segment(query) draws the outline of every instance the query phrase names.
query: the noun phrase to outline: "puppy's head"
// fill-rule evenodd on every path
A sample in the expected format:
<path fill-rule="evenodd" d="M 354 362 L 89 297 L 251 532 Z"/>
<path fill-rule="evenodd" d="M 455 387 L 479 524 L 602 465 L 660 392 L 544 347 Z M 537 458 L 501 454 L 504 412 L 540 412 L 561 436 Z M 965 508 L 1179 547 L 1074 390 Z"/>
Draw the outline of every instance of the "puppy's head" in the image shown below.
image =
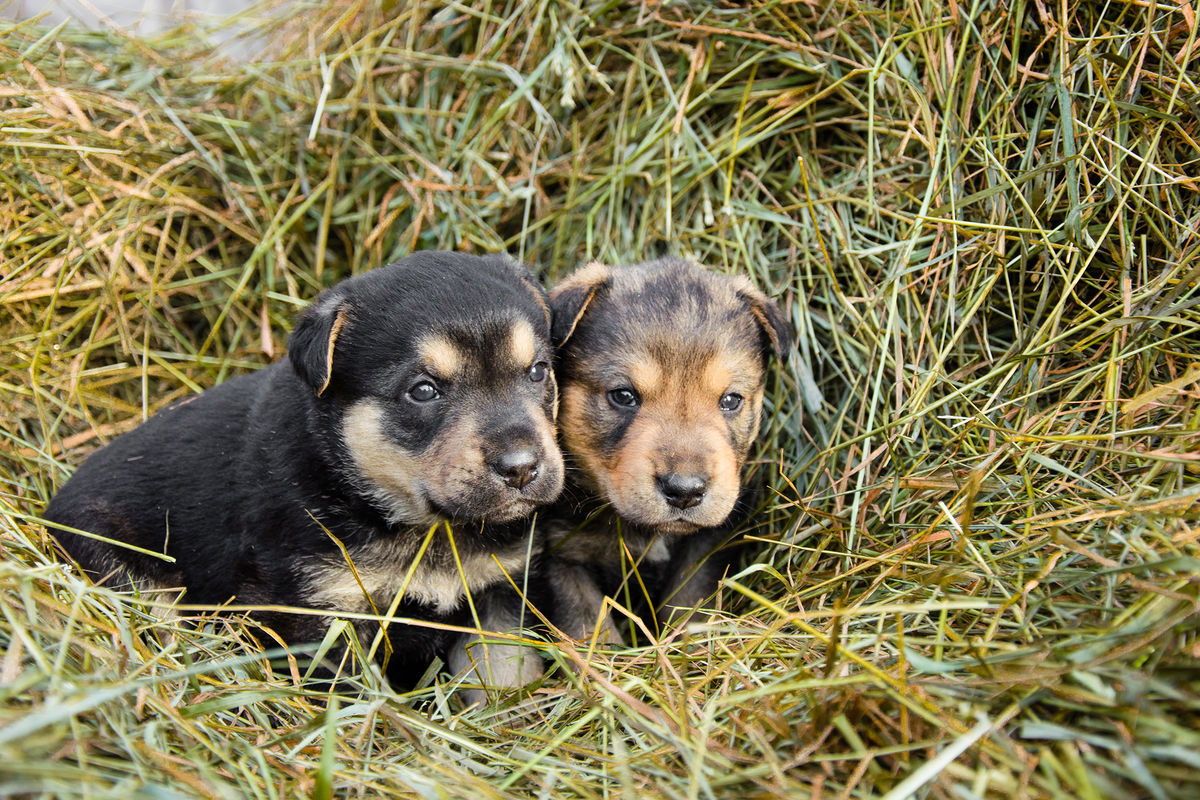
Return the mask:
<path fill-rule="evenodd" d="M 731 512 L 740 492 L 740 472 L 759 427 L 768 357 L 782 357 L 790 345 L 790 331 L 779 309 L 745 279 L 718 275 L 677 259 L 665 259 L 622 269 L 592 263 L 571 275 L 550 293 L 554 341 L 560 348 L 559 377 L 562 388 L 561 429 L 565 448 L 577 461 L 586 479 L 627 521 L 677 535 L 721 524 Z"/>
<path fill-rule="evenodd" d="M 352 483 L 396 524 L 431 524 L 443 518 L 503 522 L 525 516 L 537 505 L 553 501 L 562 487 L 563 468 L 553 429 L 558 400 L 549 341 L 549 314 L 543 293 L 524 268 L 504 257 L 421 251 L 391 265 L 349 279 L 329 290 L 301 317 L 289 341 L 289 357 L 299 377 L 308 384 Z"/>

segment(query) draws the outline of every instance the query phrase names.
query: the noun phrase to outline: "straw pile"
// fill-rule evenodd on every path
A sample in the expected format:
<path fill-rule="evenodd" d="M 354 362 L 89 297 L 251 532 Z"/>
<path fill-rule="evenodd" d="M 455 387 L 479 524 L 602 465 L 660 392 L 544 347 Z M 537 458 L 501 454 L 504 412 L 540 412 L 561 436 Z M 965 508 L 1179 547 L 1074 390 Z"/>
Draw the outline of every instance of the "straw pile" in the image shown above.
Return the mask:
<path fill-rule="evenodd" d="M 256 61 L 232 63 L 186 30 L 151 43 L 23 25 L 0 27 L 0 693 L 0 794 L 55 797 L 676 797 L 1182 798 L 1200 795 L 1200 686 L 1197 591 L 1200 496 L 1200 128 L 1197 123 L 1200 30 L 1191 4 L 815 2 L 689 3 L 509 0 L 478 4 L 338 0 L 255 23 Z M 752 277 L 788 307 L 798 335 L 797 356 L 773 377 L 757 474 L 771 489 L 750 530 L 761 556 L 727 581 L 716 621 L 642 648 L 586 653 L 546 644 L 550 661 L 573 665 L 499 709 L 462 713 L 440 681 L 402 697 L 365 675 L 363 693 L 329 701 L 270 668 L 237 620 L 161 621 L 151 600 L 96 589 L 60 565 L 35 515 L 86 453 L 163 405 L 278 357 L 293 314 L 324 286 L 419 248 L 511 251 L 552 280 L 588 258 L 625 262 L 673 252 Z"/>

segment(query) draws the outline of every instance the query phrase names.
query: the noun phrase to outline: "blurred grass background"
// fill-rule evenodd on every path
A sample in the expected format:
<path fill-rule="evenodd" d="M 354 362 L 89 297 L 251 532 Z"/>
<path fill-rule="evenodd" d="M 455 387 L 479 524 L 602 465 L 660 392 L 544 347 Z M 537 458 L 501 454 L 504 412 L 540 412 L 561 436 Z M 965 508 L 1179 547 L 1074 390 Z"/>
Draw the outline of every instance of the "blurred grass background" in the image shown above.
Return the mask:
<path fill-rule="evenodd" d="M 478 3 L 340 1 L 288 5 L 241 36 L 259 57 L 232 62 L 189 28 L 150 41 L 4 22 L 0 36 L 0 796 L 143 797 L 1192 798 L 1200 795 L 1200 640 L 1197 636 L 1197 540 L 1200 536 L 1200 151 L 1197 23 L 1192 3 L 801 1 L 722 3 L 506 0 Z M 748 535 L 761 543 L 761 558 L 727 581 L 716 621 L 640 649 L 586 654 L 547 644 L 547 659 L 590 666 L 561 672 L 499 709 L 461 713 L 441 682 L 402 697 L 365 675 L 363 693 L 329 702 L 271 668 L 236 619 L 191 626 L 157 617 L 151 600 L 96 589 L 60 566 L 35 515 L 86 454 L 165 404 L 279 357 L 293 314 L 327 285 L 420 248 L 507 251 L 533 264 L 549 282 L 592 257 L 620 264 L 671 252 L 752 277 L 786 307 L 798 334 L 797 354 L 774 378 L 757 474 L 773 488 Z"/>

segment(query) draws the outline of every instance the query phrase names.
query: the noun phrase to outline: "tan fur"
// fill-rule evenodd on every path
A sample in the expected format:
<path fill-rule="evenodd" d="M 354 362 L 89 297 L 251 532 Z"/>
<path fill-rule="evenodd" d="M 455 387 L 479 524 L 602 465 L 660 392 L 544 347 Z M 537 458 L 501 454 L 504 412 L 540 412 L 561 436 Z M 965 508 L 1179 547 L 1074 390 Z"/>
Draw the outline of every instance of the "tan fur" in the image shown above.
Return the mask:
<path fill-rule="evenodd" d="M 588 387 L 574 382 L 564 388 L 561 428 L 566 448 L 575 455 L 600 492 L 610 500 L 619 514 L 642 525 L 664 526 L 664 531 L 677 532 L 720 524 L 732 510 L 740 489 L 740 470 L 757 429 L 762 397 L 762 361 L 756 354 L 722 350 L 710 354 L 699 364 L 660 363 L 650 355 L 637 355 L 629 362 L 627 371 L 644 402 L 612 457 L 606 459 L 597 450 L 595 426 L 588 408 L 594 399 Z M 682 511 L 669 506 L 656 487 L 656 476 L 672 472 L 708 475 L 710 487 L 702 503 Z M 732 389 L 746 397 L 745 407 L 730 421 L 718 406 L 721 396 Z"/>
<path fill-rule="evenodd" d="M 747 400 L 751 407 L 750 419 L 752 423 L 747 439 L 746 444 L 747 450 L 752 442 L 756 440 L 760 430 L 765 386 L 760 386 Z"/>
<path fill-rule="evenodd" d="M 476 418 L 465 417 L 452 426 L 448 426 L 425 456 L 425 474 L 422 480 L 429 498 L 442 507 L 446 507 L 454 498 L 469 493 L 474 485 L 486 476 L 489 469 L 479 445 L 481 437 Z M 556 470 L 561 473 L 561 457 L 558 453 L 553 430 L 550 425 L 540 425 L 535 429 L 543 456 L 543 469 Z M 508 507 L 496 509 L 487 521 L 504 522 L 524 516 L 534 508 L 531 504 L 518 498 L 514 489 L 514 504 Z M 530 398 L 522 403 L 522 409 L 530 419 L 540 419 L 540 405 Z"/>
<path fill-rule="evenodd" d="M 561 401 L 560 406 L 559 425 L 561 434 L 566 447 L 583 468 L 583 477 L 593 484 L 592 488 L 604 493 L 604 487 L 597 485 L 607 471 L 604 467 L 594 441 L 596 433 L 589 420 L 588 409 L 596 401 L 588 387 L 577 383 L 566 383 L 560 390 Z"/>
<path fill-rule="evenodd" d="M 656 360 L 650 357 L 644 357 L 635 360 L 628 364 L 628 369 L 631 381 L 643 398 L 654 398 L 664 389 L 664 375 L 661 367 Z"/>
<path fill-rule="evenodd" d="M 186 602 L 186 589 L 182 587 L 182 581 L 171 584 L 154 581 L 143 577 L 135 578 L 131 577 L 130 582 L 142 600 L 146 601 L 144 609 L 148 616 L 156 621 L 156 625 L 162 625 L 157 630 L 161 643 L 168 648 L 175 640 L 174 626 L 184 623 L 184 616 L 180 614 L 176 606 L 182 602 Z"/>
<path fill-rule="evenodd" d="M 539 444 L 546 455 L 542 458 L 550 468 L 555 468 L 562 472 L 562 458 L 557 443 L 557 439 L 554 429 L 549 426 L 543 426 L 538 429 Z M 555 395 L 553 415 L 557 419 L 557 385 L 555 385 Z M 557 466 L 553 466 L 556 462 Z"/>
<path fill-rule="evenodd" d="M 594 286 L 608 280 L 612 273 L 612 268 L 598 261 L 592 261 L 576 271 L 555 286 L 551 296 L 561 292 L 585 286 Z"/>
<path fill-rule="evenodd" d="M 628 507 L 645 505 L 648 510 L 651 504 L 645 502 L 645 489 L 653 486 L 655 467 L 660 444 L 658 434 L 661 427 L 648 413 L 642 413 L 627 429 L 623 445 L 616 453 L 614 458 L 604 463 L 598 476 L 603 490 L 613 501 L 619 512 Z"/>
<path fill-rule="evenodd" d="M 464 417 L 446 428 L 423 459 L 425 475 L 421 478 L 427 497 L 441 507 L 449 506 L 455 498 L 469 494 L 477 483 L 487 477 L 490 469 L 479 446 L 481 439 L 477 418 Z M 495 509 L 488 521 L 503 522 L 523 516 L 534 508 L 526 501 L 515 499 L 512 506 Z M 551 459 L 553 441 L 550 426 L 538 426 L 540 442 L 547 459 Z M 531 419 L 537 419 L 540 414 L 537 404 L 529 399 L 524 406 Z"/>
<path fill-rule="evenodd" d="M 551 381 L 552 395 L 552 400 L 551 413 L 552 419 L 557 425 L 561 402 L 560 391 L 556 376 L 551 372 L 547 380 Z"/>
<path fill-rule="evenodd" d="M 531 324 L 525 318 L 517 318 L 512 324 L 510 331 L 509 347 L 512 360 L 517 364 L 523 366 L 531 366 L 534 362 L 537 344 L 534 331 Z"/>
<path fill-rule="evenodd" d="M 421 491 L 426 466 L 402 448 L 388 440 L 381 432 L 382 409 L 374 400 L 365 400 L 355 404 L 345 414 L 343 424 L 343 438 L 363 479 L 362 487 L 382 502 L 389 511 L 389 519 L 392 523 L 417 524 L 432 524 L 438 519 L 431 511 Z"/>
<path fill-rule="evenodd" d="M 405 598 L 434 606 L 439 613 L 454 612 L 464 601 L 468 591 L 474 594 L 524 571 L 528 545 L 523 540 L 505 551 L 494 553 L 461 554 L 462 574 L 449 554 L 444 532 L 438 531 L 433 535 L 442 541 L 434 543 L 415 569 L 406 589 L 404 585 L 408 562 L 416 556 L 422 540 L 417 536 L 375 541 L 347 552 L 355 569 L 343 559 L 328 559 L 313 568 L 307 578 L 314 603 L 334 608 L 371 614 L 372 606 L 381 613 L 389 607 L 402 588 Z"/>
<path fill-rule="evenodd" d="M 429 450 L 416 457 L 389 440 L 382 430 L 383 410 L 375 400 L 363 400 L 351 407 L 344 416 L 343 438 L 362 477 L 361 487 L 388 508 L 388 520 L 394 524 L 428 525 L 438 521 L 432 507 L 449 508 L 459 498 L 467 496 L 487 477 L 489 469 L 481 449 L 478 422 L 473 416 L 464 416 L 440 435 Z M 505 522 L 527 515 L 533 508 L 532 502 L 522 498 L 517 490 L 500 489 L 511 494 L 511 502 L 495 509 L 488 519 L 494 522 Z M 536 428 L 543 455 L 544 468 L 561 473 L 561 459 L 554 441 L 552 428 L 547 424 Z M 524 402 L 530 419 L 540 419 L 542 415 L 537 402 L 531 399 Z"/>
<path fill-rule="evenodd" d="M 439 335 L 431 335 L 421 340 L 417 346 L 417 352 L 426 368 L 436 377 L 444 379 L 450 379 L 463 370 L 467 358 L 461 351 L 458 346 L 448 339 Z"/>
<path fill-rule="evenodd" d="M 327 390 L 332 378 L 332 367 L 336 340 L 348 319 L 348 313 L 343 309 L 339 309 L 331 327 L 331 330 L 327 344 L 326 361 L 326 372 L 322 384 L 316 392 L 319 397 Z"/>
<path fill-rule="evenodd" d="M 427 492 L 435 502 L 444 501 L 468 492 L 472 484 L 487 472 L 488 468 L 479 445 L 479 434 L 478 421 L 471 416 L 463 416 L 452 424 L 447 425 L 435 440 L 423 459 L 425 473 L 421 479 Z"/>
<path fill-rule="evenodd" d="M 709 401 L 715 396 L 719 398 L 733 383 L 734 379 L 733 359 L 730 354 L 720 353 L 708 359 L 703 365 L 695 379 L 695 385 L 698 390 L 692 399 L 699 406 L 697 413 L 706 414 L 711 412 Z M 689 388 L 685 386 L 680 389 Z"/>

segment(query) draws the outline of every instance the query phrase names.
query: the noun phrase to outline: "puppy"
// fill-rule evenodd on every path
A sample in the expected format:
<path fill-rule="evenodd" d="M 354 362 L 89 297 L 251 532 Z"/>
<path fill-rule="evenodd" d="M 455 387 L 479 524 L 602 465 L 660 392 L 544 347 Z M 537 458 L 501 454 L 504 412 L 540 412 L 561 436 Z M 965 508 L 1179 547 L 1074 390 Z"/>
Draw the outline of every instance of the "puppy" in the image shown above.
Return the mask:
<path fill-rule="evenodd" d="M 746 279 L 719 275 L 678 259 L 663 259 L 622 269 L 591 263 L 559 283 L 550 294 L 562 403 L 560 431 L 572 478 L 549 531 L 547 574 L 555 596 L 551 620 L 573 639 L 589 638 L 596 631 L 604 641 L 621 642 L 622 637 L 604 608 L 606 596 L 652 612 L 691 610 L 714 592 L 729 559 L 714 551 L 727 541 L 751 492 L 742 488 L 741 471 L 759 428 L 768 359 L 784 357 L 792 338 L 781 311 Z"/>
<path fill-rule="evenodd" d="M 184 587 L 188 603 L 298 606 L 337 612 L 384 614 L 398 598 L 400 617 L 501 631 L 516 628 L 524 606 L 509 584 L 521 585 L 529 554 L 538 555 L 526 515 L 559 495 L 564 470 L 553 428 L 558 399 L 549 340 L 550 317 L 543 293 L 521 266 L 504 257 L 421 251 L 389 266 L 347 280 L 323 293 L 294 326 L 286 359 L 173 405 L 90 456 L 44 511 L 48 522 L 104 537 L 113 543 L 62 530 L 58 540 L 89 574 L 114 586 Z M 397 624 L 389 625 L 387 676 L 402 687 L 414 684 L 438 655 L 458 671 L 472 666 L 471 640 L 439 629 Z M 492 645 L 491 681 L 498 686 L 520 686 L 542 674 L 536 654 Z M 291 644 L 320 642 L 330 616 L 262 612 L 256 617 Z M 356 633 L 367 647 L 379 630 L 378 622 L 356 622 Z"/>

